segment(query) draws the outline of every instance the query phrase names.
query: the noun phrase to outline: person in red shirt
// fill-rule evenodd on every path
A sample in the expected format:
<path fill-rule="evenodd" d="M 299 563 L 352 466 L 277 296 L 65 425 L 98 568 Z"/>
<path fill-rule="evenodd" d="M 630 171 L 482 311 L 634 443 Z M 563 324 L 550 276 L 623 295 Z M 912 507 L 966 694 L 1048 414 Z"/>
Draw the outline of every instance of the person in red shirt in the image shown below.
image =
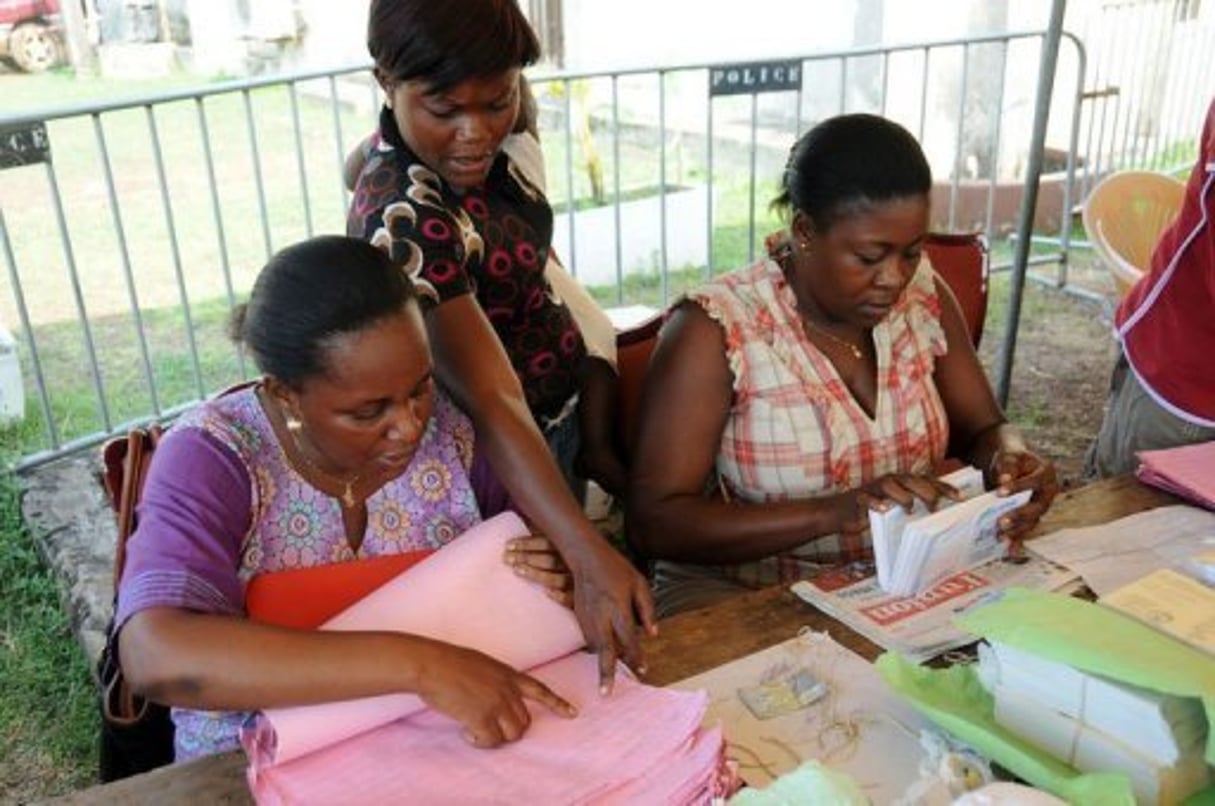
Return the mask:
<path fill-rule="evenodd" d="M 1199 156 L 1189 178 L 1181 211 L 1156 244 L 1149 270 L 1122 300 L 1115 317 L 1115 333 L 1122 351 L 1113 372 L 1109 399 L 1102 427 L 1086 458 L 1086 474 L 1091 477 L 1105 477 L 1135 470 L 1137 452 L 1215 440 L 1215 276 L 1215 98 L 1207 112 L 1199 146 Z"/>

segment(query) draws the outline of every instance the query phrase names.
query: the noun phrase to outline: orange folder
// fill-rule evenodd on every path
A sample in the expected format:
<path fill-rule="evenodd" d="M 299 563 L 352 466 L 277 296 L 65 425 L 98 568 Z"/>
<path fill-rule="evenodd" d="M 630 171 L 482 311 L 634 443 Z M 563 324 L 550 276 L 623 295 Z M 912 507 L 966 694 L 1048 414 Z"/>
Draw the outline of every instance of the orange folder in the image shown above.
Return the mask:
<path fill-rule="evenodd" d="M 246 608 L 251 619 L 273 625 L 303 629 L 316 629 L 333 617 L 398 575 L 432 554 L 433 549 L 410 552 L 258 575 L 252 579 L 246 590 Z"/>

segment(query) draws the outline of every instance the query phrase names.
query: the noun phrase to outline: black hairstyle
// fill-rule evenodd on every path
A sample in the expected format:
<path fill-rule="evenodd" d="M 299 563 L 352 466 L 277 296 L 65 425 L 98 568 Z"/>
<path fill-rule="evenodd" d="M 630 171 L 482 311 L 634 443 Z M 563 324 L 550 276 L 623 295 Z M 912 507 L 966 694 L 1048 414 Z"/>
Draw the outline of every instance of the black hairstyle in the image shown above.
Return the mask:
<path fill-rule="evenodd" d="M 327 352 L 334 337 L 357 332 L 399 313 L 416 296 L 413 283 L 384 251 L 364 241 L 343 236 L 329 235 L 312 238 L 282 249 L 269 260 L 256 279 L 249 300 L 234 310 L 229 327 L 232 338 L 248 349 L 260 371 L 296 389 L 306 379 L 324 374 L 328 369 Z"/>
<path fill-rule="evenodd" d="M 435 91 L 442 92 L 468 79 L 490 77 L 535 63 L 540 57 L 539 41 L 515 0 L 372 0 L 368 20 L 367 46 L 372 59 L 385 78 L 398 81 L 423 80 Z"/>
<path fill-rule="evenodd" d="M 839 218 L 867 205 L 931 193 L 931 170 L 923 151 L 913 135 L 900 125 L 883 117 L 869 114 L 847 114 L 824 120 L 804 134 L 793 146 L 782 179 L 782 190 L 771 206 L 787 216 L 798 210 L 808 216 L 817 231 L 826 231 Z"/>

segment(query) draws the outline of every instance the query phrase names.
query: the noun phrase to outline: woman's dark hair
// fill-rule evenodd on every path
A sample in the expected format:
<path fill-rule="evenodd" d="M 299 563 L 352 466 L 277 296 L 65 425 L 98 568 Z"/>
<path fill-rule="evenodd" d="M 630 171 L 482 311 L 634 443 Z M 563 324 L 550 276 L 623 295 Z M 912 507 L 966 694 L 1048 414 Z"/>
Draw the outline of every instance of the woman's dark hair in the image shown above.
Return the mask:
<path fill-rule="evenodd" d="M 320 236 L 292 245 L 276 253 L 259 273 L 248 302 L 234 309 L 229 328 L 233 340 L 247 347 L 260 371 L 294 387 L 307 378 L 324 374 L 328 368 L 326 360 L 331 338 L 357 332 L 400 312 L 415 295 L 413 283 L 384 251 L 364 241 L 342 236 Z"/>
<path fill-rule="evenodd" d="M 540 45 L 533 30 L 514 0 L 372 0 L 369 13 L 367 44 L 374 63 L 386 77 L 399 81 L 424 80 L 436 91 L 444 91 L 468 79 L 493 77 L 511 69 L 531 65 L 540 58 Z"/>
<path fill-rule="evenodd" d="M 895 122 L 871 114 L 848 114 L 827 119 L 806 132 L 793 146 L 782 179 L 782 191 L 771 205 L 786 215 L 798 210 L 809 216 L 816 230 L 825 231 L 840 217 L 869 204 L 930 193 L 931 187 L 931 170 L 920 146 L 912 134 Z"/>

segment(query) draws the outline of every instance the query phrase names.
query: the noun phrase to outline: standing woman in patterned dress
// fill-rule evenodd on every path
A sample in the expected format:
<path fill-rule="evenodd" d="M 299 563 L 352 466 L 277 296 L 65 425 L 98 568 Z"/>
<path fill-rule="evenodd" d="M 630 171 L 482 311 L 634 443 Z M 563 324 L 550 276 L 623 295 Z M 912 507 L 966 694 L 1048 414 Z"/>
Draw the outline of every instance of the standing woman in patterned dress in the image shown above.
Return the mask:
<path fill-rule="evenodd" d="M 556 298 L 544 275 L 553 229 L 552 211 L 542 193 L 500 148 L 519 115 L 521 69 L 539 58 L 539 42 L 513 0 L 372 0 L 367 43 L 386 99 L 378 131 L 357 181 L 348 221 L 348 233 L 385 248 L 432 299 L 424 314 L 438 378 L 485 439 L 488 458 L 517 508 L 558 547 L 574 578 L 575 610 L 590 646 L 599 653 L 602 686 L 609 689 L 617 656 L 640 666 L 640 628 L 653 629 L 653 606 L 646 580 L 592 527 L 571 492 L 553 455 L 571 458 L 578 450 L 577 393 L 588 362 L 585 343 L 568 307 Z"/>

